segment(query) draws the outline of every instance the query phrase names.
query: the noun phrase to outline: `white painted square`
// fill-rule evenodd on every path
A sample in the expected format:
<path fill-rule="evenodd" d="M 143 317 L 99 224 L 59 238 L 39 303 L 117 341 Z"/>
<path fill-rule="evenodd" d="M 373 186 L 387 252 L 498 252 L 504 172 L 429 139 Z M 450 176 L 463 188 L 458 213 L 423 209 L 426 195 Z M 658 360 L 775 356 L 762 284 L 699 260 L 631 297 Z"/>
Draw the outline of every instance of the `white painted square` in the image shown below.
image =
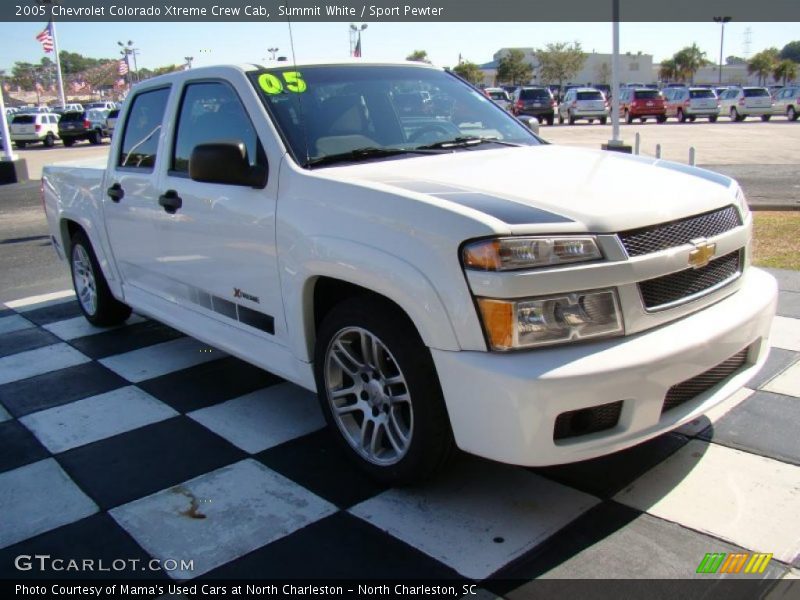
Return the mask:
<path fill-rule="evenodd" d="M 693 440 L 641 477 L 614 498 L 618 501 L 670 521 L 726 540 L 752 551 L 771 552 L 780 561 L 791 562 L 800 551 L 800 473 L 800 467 L 715 444 Z"/>
<path fill-rule="evenodd" d="M 34 327 L 34 323 L 25 318 L 20 315 L 15 314 L 0 318 L 0 335 L 9 333 Z"/>
<path fill-rule="evenodd" d="M 135 383 L 170 373 L 179 370 L 228 356 L 225 353 L 197 340 L 187 337 L 177 339 L 102 359 L 99 362 L 129 381 Z"/>
<path fill-rule="evenodd" d="M 65 343 L 59 343 L 0 358 L 0 385 L 28 378 L 49 372 L 89 362 L 89 358 Z"/>
<path fill-rule="evenodd" d="M 14 309 L 20 312 L 25 312 L 59 304 L 73 300 L 75 296 L 74 290 L 69 289 L 20 299 L 12 301 L 5 302 L 6 306 Z"/>
<path fill-rule="evenodd" d="M 782 348 L 796 351 L 800 351 L 800 319 L 779 316 L 775 316 L 772 325 L 770 335 L 770 345 L 774 347 Z"/>
<path fill-rule="evenodd" d="M 58 453 L 176 416 L 177 412 L 167 405 L 134 386 L 129 386 L 24 416 L 20 420 L 52 454 Z"/>
<path fill-rule="evenodd" d="M 713 424 L 730 411 L 753 394 L 753 390 L 746 388 L 742 388 L 727 399 L 715 406 L 706 413 L 687 423 L 675 430 L 676 432 L 690 437 L 694 437 L 709 426 L 709 421 Z"/>
<path fill-rule="evenodd" d="M 61 468 L 54 459 L 50 458 L 0 474 L 0 545 L 0 549 L 39 534 L 76 521 L 97 512 L 98 508 L 93 501 L 82 492 Z"/>
<path fill-rule="evenodd" d="M 108 327 L 97 327 L 91 324 L 85 317 L 81 316 L 52 323 L 43 326 L 43 328 L 65 341 L 109 331 L 130 325 L 145 322 L 146 319 L 138 315 L 133 314 L 126 322 L 118 326 Z"/>
<path fill-rule="evenodd" d="M 293 384 L 283 383 L 265 388 L 220 404 L 192 412 L 187 415 L 243 450 L 252 454 L 256 453 L 325 427 L 325 422 L 314 394 Z"/>
<path fill-rule="evenodd" d="M 350 509 L 351 513 L 448 565 L 464 576 L 475 579 L 485 578 L 543 541 L 597 503 L 597 498 L 531 473 L 521 468 L 493 463 L 475 458 L 466 458 L 454 468 L 423 488 L 391 489 Z"/>
<path fill-rule="evenodd" d="M 0 406 L 0 422 L 6 421 L 12 418 L 10 415 L 1 404 Z"/>
<path fill-rule="evenodd" d="M 766 391 L 792 396 L 800 398 L 800 361 L 799 361 L 769 381 L 762 389 Z"/>
<path fill-rule="evenodd" d="M 194 569 L 170 571 L 169 575 L 177 579 L 189 579 L 200 575 L 336 512 L 334 506 L 254 460 L 248 459 L 195 478 L 187 482 L 111 510 L 110 514 L 152 556 L 159 559 L 194 560 Z"/>

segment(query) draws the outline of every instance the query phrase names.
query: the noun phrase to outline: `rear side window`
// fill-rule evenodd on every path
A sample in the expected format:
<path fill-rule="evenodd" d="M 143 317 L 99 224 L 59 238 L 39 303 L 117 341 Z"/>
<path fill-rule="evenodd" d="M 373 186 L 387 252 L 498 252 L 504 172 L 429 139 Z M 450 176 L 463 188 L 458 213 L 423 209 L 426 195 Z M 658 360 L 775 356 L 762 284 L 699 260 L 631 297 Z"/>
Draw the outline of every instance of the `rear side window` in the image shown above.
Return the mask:
<path fill-rule="evenodd" d="M 186 173 L 189 169 L 189 160 L 194 147 L 200 144 L 218 142 L 243 142 L 247 150 L 247 156 L 251 166 L 263 161 L 263 150 L 261 150 L 255 130 L 236 92 L 226 84 L 219 82 L 201 82 L 187 85 L 182 99 L 171 167 L 172 171 Z"/>
<path fill-rule="evenodd" d="M 699 98 L 715 98 L 714 93 L 710 90 L 690 90 L 690 97 L 694 99 Z"/>
<path fill-rule="evenodd" d="M 31 115 L 18 115 L 20 116 L 15 116 L 12 123 L 15 124 L 31 124 L 35 123 L 35 116 Z"/>
<path fill-rule="evenodd" d="M 603 100 L 603 97 L 600 91 L 583 91 L 581 92 L 577 92 L 577 100 Z"/>
<path fill-rule="evenodd" d="M 159 138 L 162 127 L 166 106 L 169 94 L 169 88 L 163 88 L 137 94 L 132 103 L 125 126 L 118 163 L 118 167 L 154 168 Z"/>
<path fill-rule="evenodd" d="M 634 98 L 639 99 L 657 99 L 661 97 L 660 91 L 654 90 L 635 90 L 634 93 Z"/>
<path fill-rule="evenodd" d="M 744 97 L 764 97 L 769 96 L 768 90 L 764 88 L 757 89 L 744 89 Z"/>

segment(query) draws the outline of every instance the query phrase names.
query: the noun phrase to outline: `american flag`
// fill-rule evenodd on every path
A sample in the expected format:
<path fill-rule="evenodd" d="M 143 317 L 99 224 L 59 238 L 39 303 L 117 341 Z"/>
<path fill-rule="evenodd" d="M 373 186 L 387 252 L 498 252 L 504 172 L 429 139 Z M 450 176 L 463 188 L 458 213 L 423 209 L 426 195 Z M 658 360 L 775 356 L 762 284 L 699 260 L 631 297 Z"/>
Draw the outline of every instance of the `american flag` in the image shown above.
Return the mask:
<path fill-rule="evenodd" d="M 52 22 L 48 22 L 47 27 L 36 36 L 36 40 L 42 44 L 43 49 L 45 53 L 49 53 L 53 52 L 54 48 L 54 44 L 52 32 Z"/>
<path fill-rule="evenodd" d="M 119 61 L 118 67 L 118 71 L 119 75 L 124 75 L 128 73 L 129 72 L 129 68 L 127 60 L 127 56 Z"/>

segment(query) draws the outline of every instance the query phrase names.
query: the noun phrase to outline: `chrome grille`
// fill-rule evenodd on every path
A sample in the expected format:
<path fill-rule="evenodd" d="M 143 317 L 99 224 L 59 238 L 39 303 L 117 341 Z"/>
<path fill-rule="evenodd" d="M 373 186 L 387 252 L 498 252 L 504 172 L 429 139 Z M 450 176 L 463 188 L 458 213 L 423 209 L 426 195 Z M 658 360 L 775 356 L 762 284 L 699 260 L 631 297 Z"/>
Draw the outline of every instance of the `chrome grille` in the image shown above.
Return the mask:
<path fill-rule="evenodd" d="M 708 238 L 728 231 L 742 225 L 739 213 L 733 205 L 726 208 L 676 221 L 620 233 L 619 237 L 630 258 L 656 252 L 688 243 L 694 239 L 704 237 Z"/>
<path fill-rule="evenodd" d="M 741 273 L 741 265 L 740 250 L 736 250 L 711 262 L 704 267 L 697 269 L 688 269 L 660 277 L 644 281 L 638 284 L 644 305 L 648 310 L 668 308 L 672 304 L 690 300 L 695 296 L 703 293 L 707 293 L 732 281 Z"/>
<path fill-rule="evenodd" d="M 602 405 L 560 413 L 555 422 L 553 439 L 556 440 L 580 436 L 613 428 L 618 423 L 623 405 L 622 400 Z"/>
<path fill-rule="evenodd" d="M 671 387 L 666 394 L 662 408 L 662 414 L 693 399 L 734 374 L 745 364 L 749 348 L 745 348 L 730 358 L 709 370 L 694 377 Z"/>

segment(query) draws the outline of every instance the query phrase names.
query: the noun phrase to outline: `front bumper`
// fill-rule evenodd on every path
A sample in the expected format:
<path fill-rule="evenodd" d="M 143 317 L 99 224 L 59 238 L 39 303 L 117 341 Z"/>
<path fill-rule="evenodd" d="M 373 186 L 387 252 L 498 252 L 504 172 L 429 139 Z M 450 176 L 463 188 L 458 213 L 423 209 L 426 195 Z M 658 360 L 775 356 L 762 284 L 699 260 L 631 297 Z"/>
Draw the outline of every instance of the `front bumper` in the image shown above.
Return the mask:
<path fill-rule="evenodd" d="M 739 389 L 762 367 L 768 352 L 768 336 L 777 300 L 777 286 L 773 276 L 752 267 L 743 275 L 741 288 L 732 295 L 700 311 L 666 325 L 634 335 L 606 341 L 516 353 L 456 352 L 431 350 L 440 379 L 457 445 L 467 452 L 502 462 L 530 466 L 543 466 L 579 461 L 622 450 L 679 426 L 698 417 Z M 618 424 L 609 430 L 554 441 L 554 427 L 557 417 L 565 412 L 621 401 L 623 405 Z M 692 399 L 661 415 L 667 390 L 722 363 L 744 348 L 750 348 L 745 365 L 730 377 Z"/>

